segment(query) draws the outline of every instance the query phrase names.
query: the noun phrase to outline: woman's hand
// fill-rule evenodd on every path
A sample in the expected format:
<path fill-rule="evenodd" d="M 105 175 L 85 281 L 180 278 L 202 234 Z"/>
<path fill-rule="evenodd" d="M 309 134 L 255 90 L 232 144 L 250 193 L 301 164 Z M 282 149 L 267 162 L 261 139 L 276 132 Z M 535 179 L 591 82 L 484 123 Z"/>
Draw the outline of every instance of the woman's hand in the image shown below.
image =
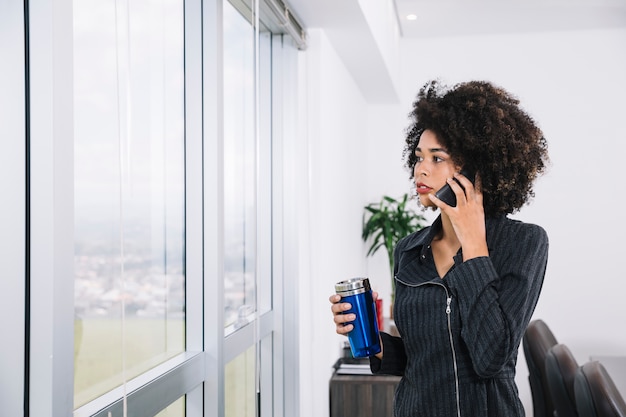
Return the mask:
<path fill-rule="evenodd" d="M 450 206 L 438 198 L 433 194 L 429 195 L 434 204 L 448 217 L 452 225 L 463 250 L 463 258 L 466 260 L 477 257 L 489 255 L 486 240 L 486 234 L 485 219 L 483 203 L 483 196 L 480 190 L 480 177 L 476 174 L 476 186 L 470 180 L 462 174 L 456 173 L 453 180 L 452 178 L 447 181 L 456 195 L 457 203 L 456 207 Z"/>
<path fill-rule="evenodd" d="M 341 302 L 341 296 L 337 294 L 333 294 L 328 298 L 331 303 L 331 308 L 336 326 L 336 333 L 342 335 L 347 335 L 355 327 L 350 323 L 357 319 L 355 313 L 343 314 L 343 313 L 351 308 L 351 303 Z M 374 303 L 378 296 L 378 292 L 372 292 Z"/>
<path fill-rule="evenodd" d="M 336 333 L 342 335 L 347 335 L 355 327 L 351 324 L 345 324 L 351 322 L 352 322 L 356 319 L 356 315 L 352 313 L 348 314 L 343 314 L 343 312 L 348 310 L 352 307 L 350 303 L 345 303 L 341 302 L 341 296 L 337 294 L 334 294 L 329 297 L 329 301 L 332 303 L 331 308 L 336 326 Z"/>

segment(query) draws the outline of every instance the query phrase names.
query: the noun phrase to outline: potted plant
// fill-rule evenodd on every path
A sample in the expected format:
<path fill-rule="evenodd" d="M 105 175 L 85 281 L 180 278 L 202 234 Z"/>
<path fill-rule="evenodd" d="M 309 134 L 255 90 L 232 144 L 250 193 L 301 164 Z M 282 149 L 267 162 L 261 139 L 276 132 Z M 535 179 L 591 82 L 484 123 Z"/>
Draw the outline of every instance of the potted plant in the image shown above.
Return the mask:
<path fill-rule="evenodd" d="M 425 217 L 415 211 L 407 206 L 409 199 L 408 194 L 405 193 L 401 198 L 397 200 L 389 196 L 383 196 L 380 202 L 376 203 L 372 203 L 364 207 L 365 211 L 363 221 L 362 239 L 365 241 L 371 240 L 371 244 L 366 255 L 368 256 L 374 255 L 382 246 L 386 249 L 388 258 L 391 281 L 391 306 L 393 306 L 395 294 L 394 265 L 393 252 L 396 245 L 400 239 L 419 229 L 423 228 L 426 221 Z"/>

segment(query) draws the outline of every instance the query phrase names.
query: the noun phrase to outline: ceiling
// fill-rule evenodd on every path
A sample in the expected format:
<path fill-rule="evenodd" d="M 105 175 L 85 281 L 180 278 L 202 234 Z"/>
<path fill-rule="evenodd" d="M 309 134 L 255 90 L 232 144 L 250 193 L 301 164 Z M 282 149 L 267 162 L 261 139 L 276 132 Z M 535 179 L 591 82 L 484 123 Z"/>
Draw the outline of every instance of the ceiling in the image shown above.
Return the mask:
<path fill-rule="evenodd" d="M 394 0 L 396 10 L 403 38 L 423 38 L 428 37 L 504 33 L 536 32 L 624 27 L 626 26 L 626 0 Z M 415 20 L 407 20 L 408 15 L 414 15 Z"/>
<path fill-rule="evenodd" d="M 626 0 L 385 0 L 392 3 L 385 3 L 381 0 L 286 0 L 291 11 L 305 29 L 323 28 L 326 34 L 368 101 L 380 103 L 394 102 L 398 99 L 393 78 L 390 74 L 384 54 L 389 51 L 382 49 L 372 33 L 381 26 L 369 26 L 381 22 L 370 22 L 364 11 L 389 12 L 380 20 L 393 19 L 394 8 L 402 35 L 408 42 L 434 37 L 481 35 L 499 35 L 513 33 L 538 33 L 552 31 L 562 31 L 626 27 Z M 405 17 L 410 14 L 415 14 L 415 20 L 409 20 Z"/>

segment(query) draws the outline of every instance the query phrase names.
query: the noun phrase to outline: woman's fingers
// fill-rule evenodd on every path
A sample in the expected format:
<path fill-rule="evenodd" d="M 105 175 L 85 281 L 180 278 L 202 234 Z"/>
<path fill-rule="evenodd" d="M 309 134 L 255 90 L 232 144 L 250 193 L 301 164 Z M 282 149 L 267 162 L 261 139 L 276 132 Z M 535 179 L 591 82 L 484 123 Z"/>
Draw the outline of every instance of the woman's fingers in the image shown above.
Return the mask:
<path fill-rule="evenodd" d="M 352 324 L 348 324 L 342 325 L 344 324 L 338 324 L 336 328 L 336 333 L 342 335 L 346 335 L 351 331 L 352 331 L 354 327 Z"/>
<path fill-rule="evenodd" d="M 342 314 L 351 308 L 351 303 L 342 303 L 340 295 L 334 294 L 329 297 L 329 301 L 332 303 L 331 310 L 333 314 L 333 318 L 336 325 L 336 331 L 338 334 L 345 335 L 354 329 L 352 324 L 346 324 L 356 320 L 356 315 L 352 313 L 348 314 Z"/>
<path fill-rule="evenodd" d="M 341 300 L 341 296 L 337 294 L 333 294 L 329 297 L 329 301 L 334 304 L 339 302 Z"/>

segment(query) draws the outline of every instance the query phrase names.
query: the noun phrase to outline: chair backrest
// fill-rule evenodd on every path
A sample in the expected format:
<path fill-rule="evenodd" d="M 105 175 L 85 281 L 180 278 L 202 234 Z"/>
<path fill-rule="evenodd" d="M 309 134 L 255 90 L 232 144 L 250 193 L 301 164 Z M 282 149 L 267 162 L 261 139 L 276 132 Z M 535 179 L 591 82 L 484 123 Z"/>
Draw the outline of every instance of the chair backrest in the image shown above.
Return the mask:
<path fill-rule="evenodd" d="M 552 403 L 558 417 L 578 417 L 575 398 L 574 387 L 575 376 L 579 366 L 570 349 L 565 344 L 556 344 L 547 351 L 545 362 L 546 377 Z"/>
<path fill-rule="evenodd" d="M 533 402 L 533 413 L 534 417 L 553 417 L 554 413 L 554 409 L 548 388 L 545 372 L 545 358 L 548 351 L 551 347 L 557 344 L 557 340 L 549 328 L 544 321 L 539 318 L 530 322 L 523 337 L 523 348 L 529 372 L 529 380 Z"/>
<path fill-rule="evenodd" d="M 578 412 L 580 417 L 626 417 L 626 404 L 610 376 L 602 364 L 597 361 L 591 361 L 586 363 L 578 369 L 575 378 L 575 395 Z"/>

